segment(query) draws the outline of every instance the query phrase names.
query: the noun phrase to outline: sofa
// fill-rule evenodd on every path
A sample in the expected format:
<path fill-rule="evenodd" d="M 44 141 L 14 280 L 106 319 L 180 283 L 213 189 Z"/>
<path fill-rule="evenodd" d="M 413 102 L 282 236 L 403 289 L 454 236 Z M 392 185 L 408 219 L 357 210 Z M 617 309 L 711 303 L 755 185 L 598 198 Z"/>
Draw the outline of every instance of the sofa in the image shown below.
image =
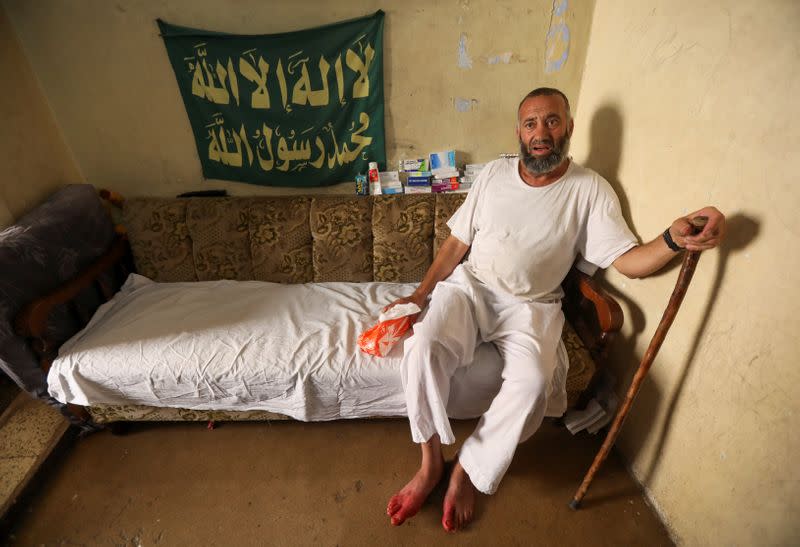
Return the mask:
<path fill-rule="evenodd" d="M 420 281 L 449 232 L 446 222 L 466 197 L 464 193 L 369 196 L 342 195 L 208 198 L 133 198 L 124 202 L 122 217 L 125 235 L 117 237 L 108 250 L 66 283 L 32 301 L 19 312 L 16 321 L 17 332 L 27 340 L 46 371 L 58 360 L 61 341 L 49 340 L 47 325 L 53 311 L 67 307 L 83 326 L 107 313 L 108 306 L 145 286 L 167 292 L 180 287 L 195 295 L 201 285 L 207 293 L 248 288 L 255 294 L 287 294 L 293 290 L 331 289 L 359 282 L 373 294 L 403 294 Z M 589 276 L 574 268 L 562 284 L 565 291 L 563 306 L 567 320 L 562 336 L 570 365 L 566 381 L 568 405 L 579 405 L 607 356 L 608 346 L 623 324 L 620 306 Z M 113 398 L 114 404 L 67 404 L 67 408 L 82 421 L 103 424 L 130 421 L 212 420 L 329 419 L 369 415 L 369 397 L 359 397 L 358 413 L 284 413 L 255 408 L 215 408 L 193 403 L 190 408 L 153 404 L 129 404 Z M 403 409 L 397 405 L 376 415 L 402 415 Z M 477 411 L 457 412 L 453 417 L 468 417 Z M 377 316 L 377 308 L 374 317 L 363 317 L 362 327 Z M 378 361 L 375 369 L 387 375 Z M 338 382 L 328 375 L 321 381 Z M 96 295 L 94 305 L 86 292 Z M 384 304 L 378 298 L 371 306 Z"/>

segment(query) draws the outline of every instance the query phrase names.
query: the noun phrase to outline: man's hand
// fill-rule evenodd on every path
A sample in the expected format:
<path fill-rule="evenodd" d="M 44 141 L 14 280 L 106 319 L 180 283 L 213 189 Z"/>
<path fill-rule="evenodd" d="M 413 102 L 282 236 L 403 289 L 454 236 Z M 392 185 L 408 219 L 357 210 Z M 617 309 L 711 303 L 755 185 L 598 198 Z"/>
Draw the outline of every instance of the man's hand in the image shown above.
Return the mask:
<path fill-rule="evenodd" d="M 672 239 L 678 246 L 683 247 L 690 251 L 699 251 L 711 249 L 719 245 L 725 235 L 726 227 L 725 216 L 714 206 L 705 207 L 686 216 L 676 219 L 669 228 Z M 708 218 L 706 225 L 698 235 L 691 235 L 692 231 L 691 219 L 699 216 L 703 216 Z"/>
<path fill-rule="evenodd" d="M 382 312 L 386 312 L 395 306 L 401 304 L 409 303 L 413 303 L 417 305 L 422 311 L 427 303 L 427 296 L 419 295 L 417 293 L 413 293 L 410 296 L 397 299 L 386 306 L 382 310 Z"/>
<path fill-rule="evenodd" d="M 724 236 L 726 224 L 724 215 L 714 207 L 708 206 L 674 221 L 669 229 L 670 236 L 677 245 L 691 251 L 700 251 L 714 248 L 720 243 Z M 646 244 L 634 247 L 616 259 L 613 264 L 618 271 L 629 278 L 641 278 L 656 272 L 677 255 L 670 249 L 662 236 L 658 236 Z M 691 219 L 698 216 L 707 217 L 707 222 L 702 231 L 694 236 L 690 235 L 692 230 Z"/>
<path fill-rule="evenodd" d="M 462 242 L 451 234 L 442 244 L 439 251 L 416 290 L 410 296 L 398 299 L 383 308 L 384 312 L 399 304 L 412 302 L 420 307 L 421 311 L 426 306 L 427 298 L 438 282 L 448 277 L 459 263 L 469 249 L 468 245 Z"/>

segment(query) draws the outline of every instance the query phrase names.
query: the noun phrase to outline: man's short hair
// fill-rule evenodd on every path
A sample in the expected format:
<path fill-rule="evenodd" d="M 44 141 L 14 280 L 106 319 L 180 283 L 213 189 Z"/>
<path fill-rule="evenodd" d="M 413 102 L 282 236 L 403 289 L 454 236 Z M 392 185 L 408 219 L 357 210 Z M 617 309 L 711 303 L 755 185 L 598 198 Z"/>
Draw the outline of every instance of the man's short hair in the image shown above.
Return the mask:
<path fill-rule="evenodd" d="M 520 102 L 518 108 L 518 115 L 522 105 L 527 99 L 538 96 L 547 96 L 558 95 L 564 100 L 566 107 L 566 111 L 568 119 L 571 119 L 571 113 L 569 100 L 563 92 L 555 88 L 544 87 L 540 87 L 529 92 Z"/>

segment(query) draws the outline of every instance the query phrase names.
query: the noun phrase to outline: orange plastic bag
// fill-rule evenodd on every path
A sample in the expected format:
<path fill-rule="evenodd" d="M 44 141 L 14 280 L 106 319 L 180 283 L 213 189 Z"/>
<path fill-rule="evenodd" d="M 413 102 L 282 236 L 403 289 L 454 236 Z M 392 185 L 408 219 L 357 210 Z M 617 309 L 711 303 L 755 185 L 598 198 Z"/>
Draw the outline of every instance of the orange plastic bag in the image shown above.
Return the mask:
<path fill-rule="evenodd" d="M 393 346 L 399 341 L 412 325 L 421 310 L 414 304 L 402 304 L 394 307 L 381 315 L 377 324 L 362 333 L 358 339 L 359 348 L 366 353 L 380 357 L 387 355 Z"/>

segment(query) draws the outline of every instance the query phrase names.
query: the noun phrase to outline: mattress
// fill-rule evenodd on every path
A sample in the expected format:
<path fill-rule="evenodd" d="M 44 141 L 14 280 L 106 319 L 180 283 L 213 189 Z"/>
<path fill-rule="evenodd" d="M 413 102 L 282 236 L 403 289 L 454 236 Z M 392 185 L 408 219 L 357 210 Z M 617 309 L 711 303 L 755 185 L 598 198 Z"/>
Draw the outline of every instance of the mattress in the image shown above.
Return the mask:
<path fill-rule="evenodd" d="M 113 299 L 99 308 L 87 326 L 62 346 L 48 374 L 49 393 L 60 402 L 82 405 L 141 405 L 202 410 L 267 410 L 305 421 L 406 415 L 400 369 L 404 344 L 398 343 L 386 357 L 374 357 L 358 350 L 357 335 L 375 323 L 383 305 L 412 292 L 416 284 L 388 283 L 317 283 L 289 285 L 255 281 L 229 281 L 158 283 L 133 273 Z M 486 410 L 500 387 L 501 358 L 492 344 L 481 343 L 472 362 L 459 368 L 451 383 L 448 412 L 452 418 L 478 417 Z M 566 350 L 561 345 L 559 366 L 548 391 L 548 416 L 561 415 L 565 409 Z"/>

